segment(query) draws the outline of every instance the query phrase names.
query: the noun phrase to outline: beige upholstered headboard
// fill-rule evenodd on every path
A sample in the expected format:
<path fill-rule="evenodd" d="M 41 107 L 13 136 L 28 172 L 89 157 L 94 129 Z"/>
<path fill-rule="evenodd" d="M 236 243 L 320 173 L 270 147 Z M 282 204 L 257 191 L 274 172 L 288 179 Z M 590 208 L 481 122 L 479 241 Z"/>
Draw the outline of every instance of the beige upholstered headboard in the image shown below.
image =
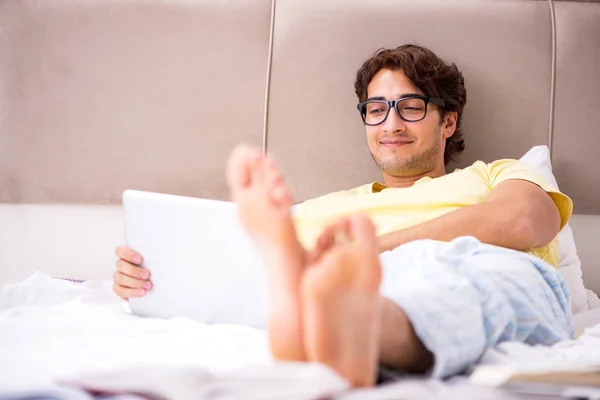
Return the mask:
<path fill-rule="evenodd" d="M 354 75 L 361 62 L 377 49 L 411 42 L 425 45 L 446 59 L 455 62 L 465 75 L 468 99 L 463 122 L 466 148 L 458 167 L 479 159 L 518 158 L 534 145 L 546 144 L 551 148 L 554 170 L 562 190 L 574 199 L 576 214 L 600 215 L 600 174 L 596 164 L 600 154 L 600 69 L 600 1 L 458 0 L 327 0 L 177 0 L 5 0 L 0 3 L 0 204 L 119 205 L 122 191 L 129 188 L 213 198 L 227 198 L 223 169 L 228 152 L 238 142 L 260 145 L 278 157 L 299 201 L 380 178 L 368 152 L 353 90 Z M 599 266 L 594 255 L 589 271 L 600 282 Z M 595 248 L 592 237 L 576 238 Z"/>

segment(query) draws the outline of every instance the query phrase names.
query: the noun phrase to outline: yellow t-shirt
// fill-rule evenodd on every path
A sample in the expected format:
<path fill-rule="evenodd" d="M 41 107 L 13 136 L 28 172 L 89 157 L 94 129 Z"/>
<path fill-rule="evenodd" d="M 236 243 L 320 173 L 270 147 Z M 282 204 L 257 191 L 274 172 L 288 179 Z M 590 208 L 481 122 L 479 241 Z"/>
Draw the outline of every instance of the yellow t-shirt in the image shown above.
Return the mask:
<path fill-rule="evenodd" d="M 507 180 L 516 179 L 529 181 L 539 186 L 549 194 L 559 210 L 561 219 L 561 229 L 567 224 L 572 212 L 572 200 L 547 183 L 539 173 L 527 165 L 516 160 L 504 159 L 488 164 L 478 161 L 469 167 L 434 179 L 427 177 L 421 178 L 410 187 L 404 188 L 386 188 L 383 184 L 375 182 L 361 186 L 351 190 L 336 192 L 314 199 L 306 201 L 295 208 L 294 218 L 300 241 L 308 248 L 312 248 L 323 229 L 332 222 L 342 217 L 362 212 L 370 216 L 377 229 L 377 235 L 382 235 L 407 228 L 441 216 L 447 213 L 464 207 L 483 203 L 496 185 Z M 529 252 L 554 266 L 558 264 L 557 238 L 542 248 L 530 249 Z"/>

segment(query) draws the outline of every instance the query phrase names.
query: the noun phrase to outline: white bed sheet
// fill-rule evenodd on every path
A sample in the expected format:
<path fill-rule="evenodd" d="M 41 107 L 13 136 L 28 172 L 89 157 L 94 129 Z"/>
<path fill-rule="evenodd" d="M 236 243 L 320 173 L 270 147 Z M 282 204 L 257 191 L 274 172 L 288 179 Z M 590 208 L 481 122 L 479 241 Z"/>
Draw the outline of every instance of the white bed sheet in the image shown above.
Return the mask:
<path fill-rule="evenodd" d="M 113 295 L 110 281 L 95 281 L 79 284 L 53 279 L 40 273 L 35 273 L 22 283 L 4 287 L 0 293 L 0 390 L 4 392 L 8 390 L 52 388 L 57 380 L 69 381 L 74 377 L 107 373 L 111 376 L 110 382 L 117 383 L 114 378 L 116 371 L 129 370 L 126 380 L 150 377 L 142 371 L 170 371 L 174 380 L 181 370 L 183 378 L 187 366 L 190 372 L 205 370 L 222 377 L 216 384 L 222 389 L 226 387 L 236 393 L 247 393 L 250 388 L 258 390 L 277 390 L 302 392 L 307 387 L 318 387 L 325 391 L 337 392 L 344 385 L 332 375 L 308 365 L 275 365 L 269 353 L 266 332 L 251 328 L 227 325 L 207 325 L 185 318 L 165 320 L 138 317 L 131 314 L 126 303 Z M 600 311 L 593 310 L 577 319 L 590 326 L 578 340 L 559 343 L 552 347 L 532 346 L 512 342 L 504 343 L 488 352 L 481 361 L 487 365 L 555 365 L 600 363 L 600 322 Z M 392 390 L 397 396 L 431 390 L 431 382 L 417 380 L 355 392 L 366 398 L 385 398 Z M 444 392 L 450 394 L 465 387 L 450 388 L 445 386 Z M 477 399 L 480 389 L 466 387 Z M 240 385 L 240 376 L 251 376 L 244 385 Z M 241 370 L 241 375 L 226 375 Z M 341 397 L 350 394 L 341 392 Z"/>
<path fill-rule="evenodd" d="M 138 317 L 131 314 L 127 304 L 112 293 L 110 281 L 92 281 L 80 284 L 54 279 L 36 272 L 22 283 L 5 286 L 0 293 L 0 389 L 38 388 L 51 387 L 55 380 L 67 376 L 149 365 L 202 367 L 212 372 L 218 373 L 236 369 L 246 365 L 264 365 L 272 362 L 265 332 L 247 327 L 227 325 L 207 325 L 185 318 L 175 318 L 168 320 Z"/>

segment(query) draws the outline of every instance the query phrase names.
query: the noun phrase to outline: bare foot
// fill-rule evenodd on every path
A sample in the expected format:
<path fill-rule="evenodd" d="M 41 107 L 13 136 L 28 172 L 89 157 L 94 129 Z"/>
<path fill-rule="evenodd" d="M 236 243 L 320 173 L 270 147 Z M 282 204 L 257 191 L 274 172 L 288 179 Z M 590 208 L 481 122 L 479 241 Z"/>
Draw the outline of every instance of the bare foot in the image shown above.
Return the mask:
<path fill-rule="evenodd" d="M 269 331 L 270 348 L 275 359 L 289 361 L 305 361 L 299 291 L 300 282 L 304 267 L 306 252 L 298 241 L 290 211 L 293 202 L 291 194 L 284 182 L 282 174 L 270 158 L 262 156 L 260 150 L 245 146 L 238 146 L 229 157 L 227 172 L 227 179 L 233 201 L 237 204 L 240 217 L 245 227 L 253 238 L 266 265 L 270 288 Z"/>
<path fill-rule="evenodd" d="M 348 241 L 334 244 L 329 237 L 329 246 L 321 246 L 320 253 L 312 257 L 317 261 L 307 268 L 302 279 L 301 287 L 305 351 L 309 360 L 325 364 L 334 369 L 354 386 L 369 386 L 375 384 L 378 356 L 378 342 L 381 319 L 381 302 L 379 292 L 381 273 L 374 225 L 366 216 L 358 215 L 336 225 L 347 237 Z"/>

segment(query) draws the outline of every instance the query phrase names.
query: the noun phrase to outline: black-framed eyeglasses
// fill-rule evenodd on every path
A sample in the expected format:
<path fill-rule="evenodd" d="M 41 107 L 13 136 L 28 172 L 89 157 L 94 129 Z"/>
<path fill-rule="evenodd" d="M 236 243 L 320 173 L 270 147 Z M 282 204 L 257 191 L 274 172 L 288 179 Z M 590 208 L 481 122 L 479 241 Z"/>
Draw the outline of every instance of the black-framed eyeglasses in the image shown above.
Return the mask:
<path fill-rule="evenodd" d="M 396 110 L 398 116 L 405 121 L 410 122 L 417 122 L 422 120 L 426 117 L 427 113 L 428 104 L 431 103 L 440 107 L 444 107 L 445 103 L 443 99 L 439 98 L 433 98 L 415 94 L 416 95 L 408 95 L 393 101 L 389 101 L 381 99 L 373 99 L 362 102 L 357 105 L 360 114 L 365 125 L 372 126 L 383 123 L 387 118 L 392 107 Z"/>

